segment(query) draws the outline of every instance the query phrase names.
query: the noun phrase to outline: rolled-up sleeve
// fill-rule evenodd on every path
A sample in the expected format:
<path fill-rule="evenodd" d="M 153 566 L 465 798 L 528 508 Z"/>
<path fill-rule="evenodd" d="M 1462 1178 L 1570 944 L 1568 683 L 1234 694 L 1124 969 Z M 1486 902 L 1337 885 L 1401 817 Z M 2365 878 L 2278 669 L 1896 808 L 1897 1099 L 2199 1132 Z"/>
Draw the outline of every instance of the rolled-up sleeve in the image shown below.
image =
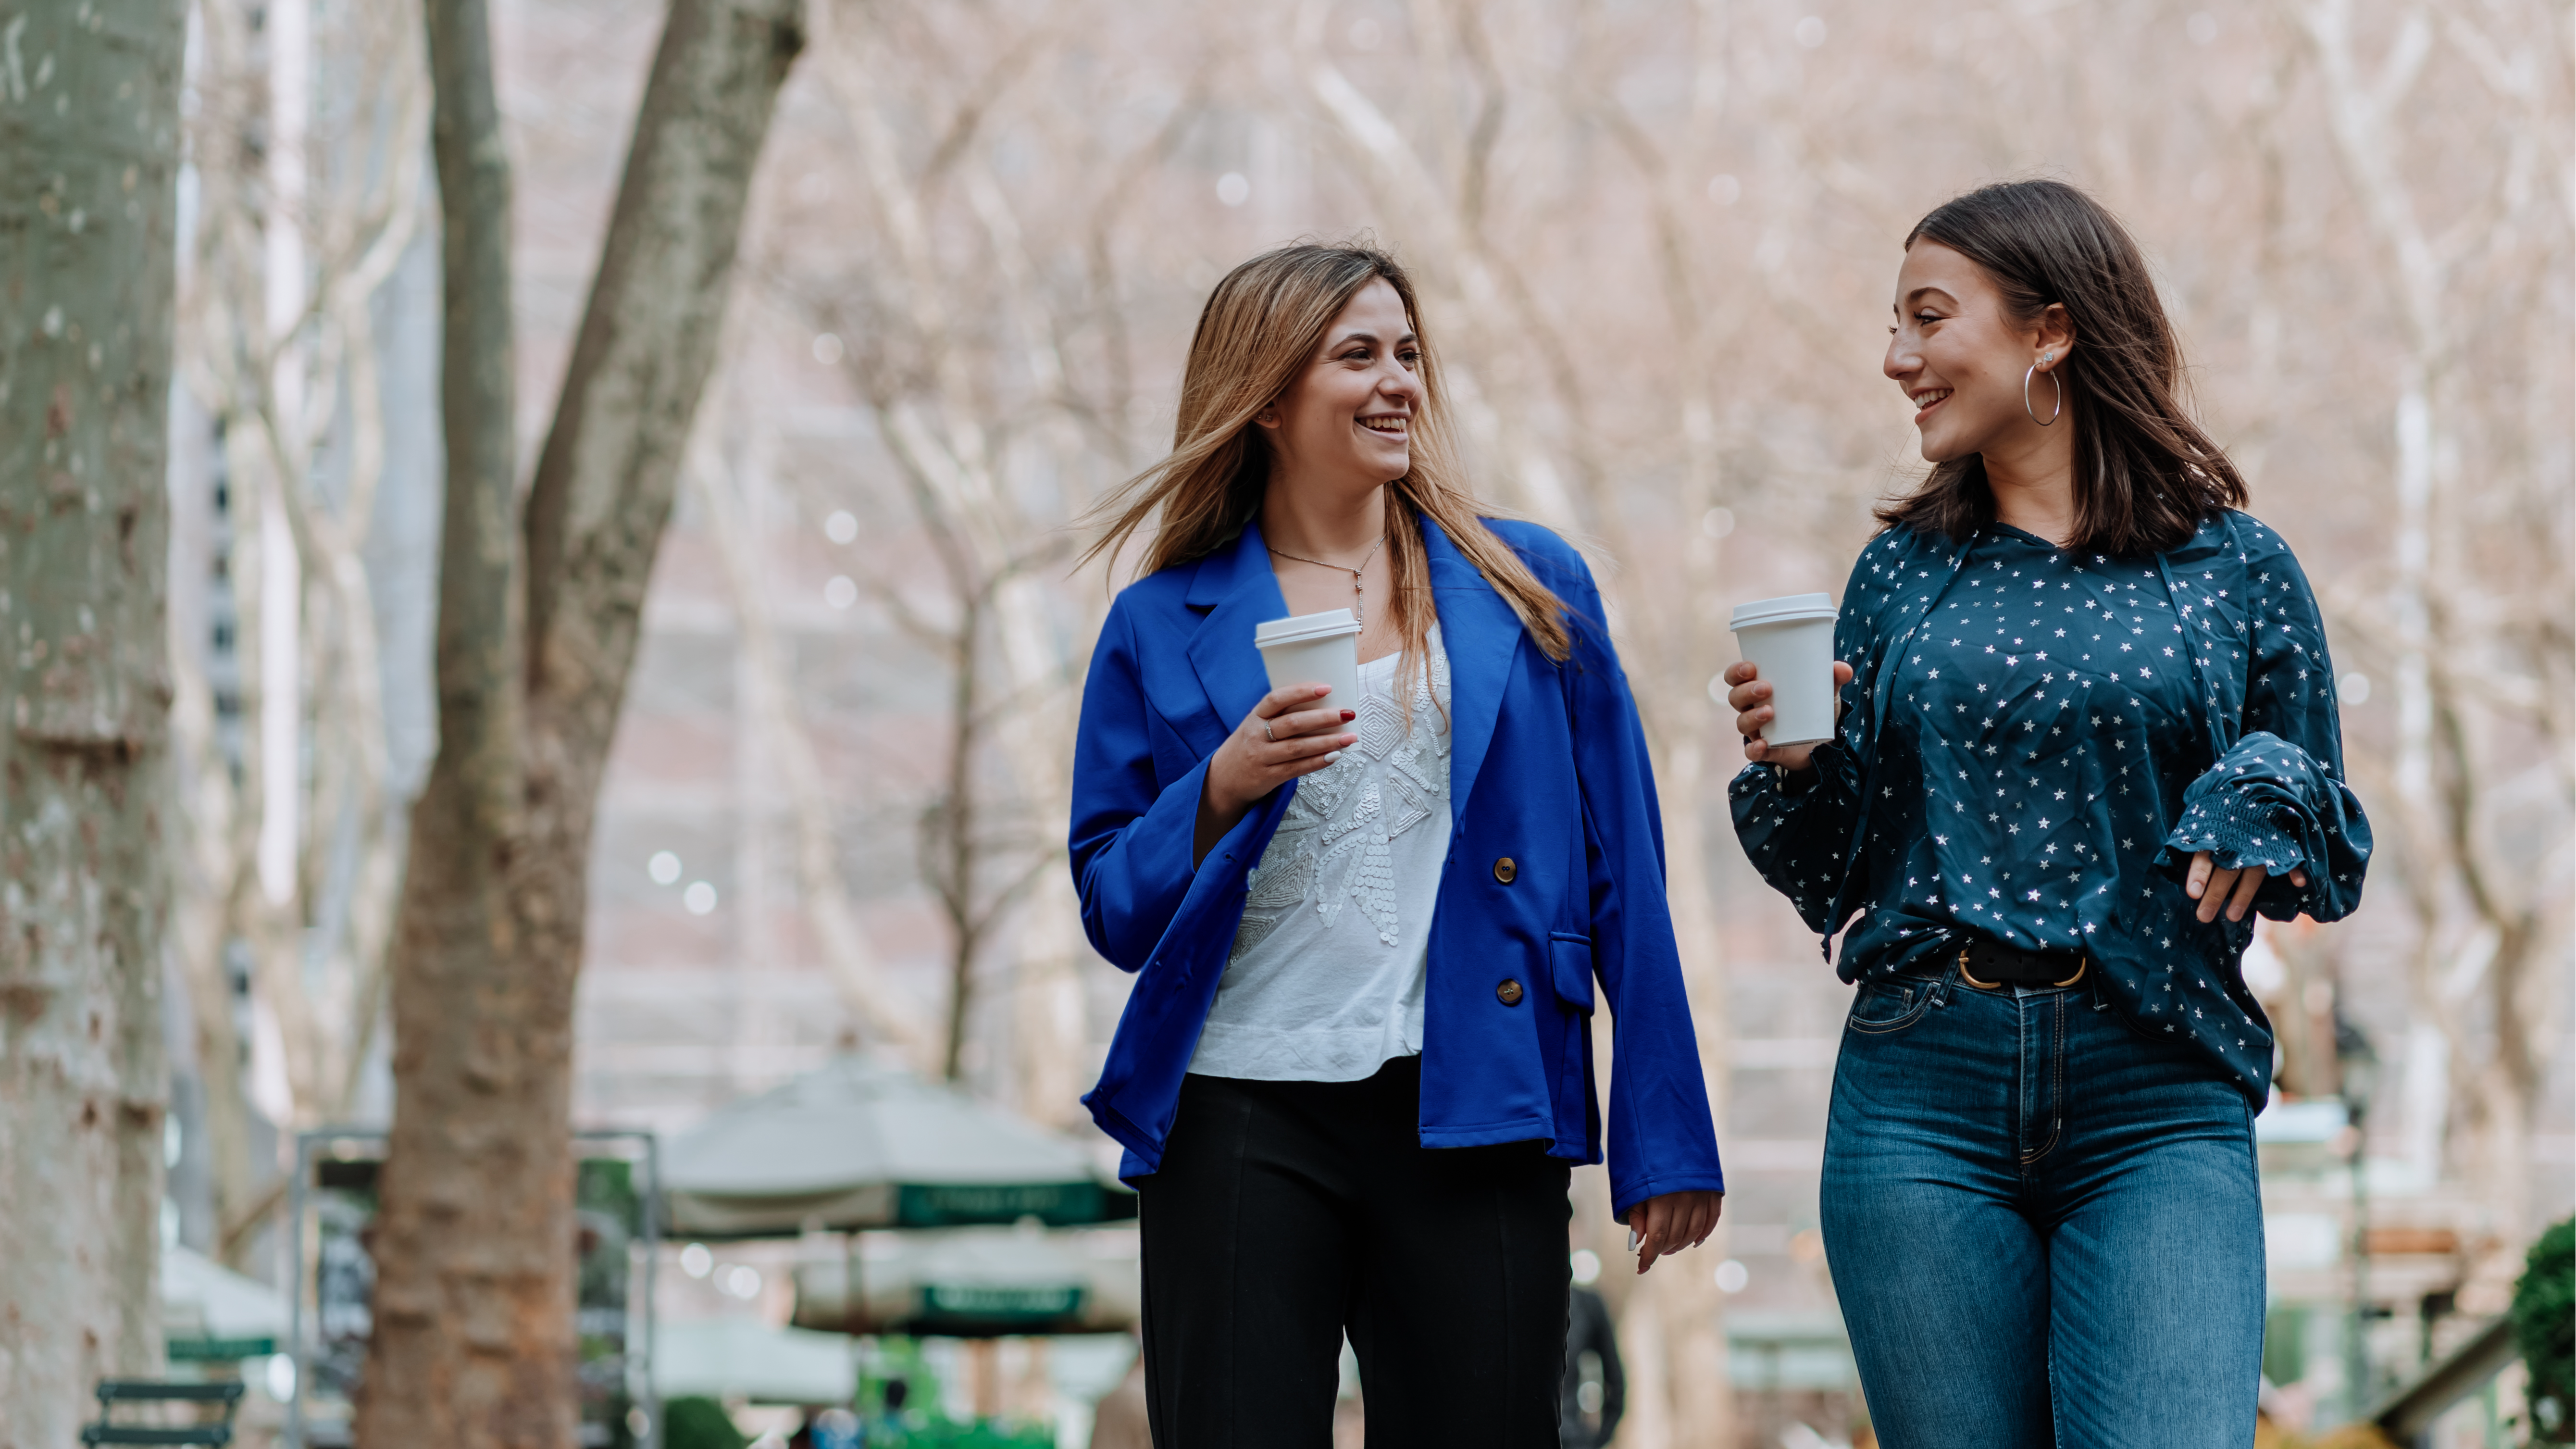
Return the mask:
<path fill-rule="evenodd" d="M 2254 902 L 2259 914 L 2282 921 L 2303 915 L 2326 922 L 2348 916 L 2360 902 L 2373 837 L 2361 804 L 2345 781 L 2334 673 L 2316 600 L 2295 558 L 2275 534 L 2258 526 L 2245 557 L 2251 642 L 2242 737 L 2225 755 L 2190 785 L 2158 863 L 2168 870 L 2185 869 L 2194 854 L 2207 850 L 2219 869 L 2263 868 L 2268 876 Z M 2308 876 L 2303 888 L 2286 878 L 2295 870 Z"/>

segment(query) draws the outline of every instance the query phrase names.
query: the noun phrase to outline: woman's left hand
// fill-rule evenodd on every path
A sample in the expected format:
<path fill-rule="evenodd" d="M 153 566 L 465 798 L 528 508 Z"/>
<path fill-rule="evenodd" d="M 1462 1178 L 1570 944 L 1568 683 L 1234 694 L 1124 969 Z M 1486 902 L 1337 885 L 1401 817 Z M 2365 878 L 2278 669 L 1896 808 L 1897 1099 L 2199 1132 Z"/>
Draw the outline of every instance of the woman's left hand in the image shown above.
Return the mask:
<path fill-rule="evenodd" d="M 1659 1257 L 1699 1245 L 1715 1228 L 1721 1215 L 1724 1193 L 1716 1191 L 1698 1190 L 1670 1193 L 1648 1199 L 1631 1208 L 1627 1221 L 1640 1238 L 1637 1273 L 1644 1274 Z"/>
<path fill-rule="evenodd" d="M 2223 904 L 2229 921 L 2242 921 L 2268 874 L 2262 866 L 2250 866 L 2235 870 L 2215 868 L 2212 853 L 2204 851 L 2193 856 L 2185 886 L 2187 895 L 2200 902 L 2196 918 L 2203 923 L 2215 920 Z M 2305 870 L 2292 870 L 2289 877 L 2293 885 L 2303 888 L 2308 884 Z"/>

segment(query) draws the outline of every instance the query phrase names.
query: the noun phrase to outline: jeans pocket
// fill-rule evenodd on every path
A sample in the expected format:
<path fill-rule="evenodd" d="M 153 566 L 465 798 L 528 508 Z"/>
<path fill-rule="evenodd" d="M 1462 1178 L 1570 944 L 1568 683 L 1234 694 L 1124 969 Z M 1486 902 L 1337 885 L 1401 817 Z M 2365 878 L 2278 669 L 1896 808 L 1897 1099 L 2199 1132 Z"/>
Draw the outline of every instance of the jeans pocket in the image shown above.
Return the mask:
<path fill-rule="evenodd" d="M 1936 983 L 1904 978 L 1865 983 L 1859 988 L 1847 1020 L 1848 1029 L 1868 1034 L 1885 1034 L 1902 1030 L 1917 1021 L 1932 1003 Z"/>

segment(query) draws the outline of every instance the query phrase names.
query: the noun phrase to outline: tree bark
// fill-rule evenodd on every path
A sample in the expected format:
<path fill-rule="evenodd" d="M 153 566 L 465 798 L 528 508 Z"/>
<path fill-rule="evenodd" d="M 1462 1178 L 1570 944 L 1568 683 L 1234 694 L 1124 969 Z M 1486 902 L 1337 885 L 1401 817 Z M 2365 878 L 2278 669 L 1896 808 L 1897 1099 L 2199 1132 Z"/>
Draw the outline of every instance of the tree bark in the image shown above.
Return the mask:
<path fill-rule="evenodd" d="M 178 0 L 124 0 L 22 11 L 8 22 L 0 71 L 0 471 L 0 883 L 0 1405 L 0 1446 L 51 1449 L 74 1441 L 98 1377 L 153 1369 L 160 1354 L 156 1283 L 167 1082 L 159 1002 L 166 881 L 165 477 L 175 275 L 174 231 L 183 12 Z"/>
<path fill-rule="evenodd" d="M 514 489 L 509 176 L 492 79 L 487 7 L 482 0 L 430 0 L 426 14 L 435 102 L 433 141 L 444 211 L 446 509 L 436 650 L 441 748 L 417 808 L 393 955 L 396 1109 L 378 1219 L 376 1316 L 355 1430 L 370 1449 L 564 1445 L 574 1438 L 572 1163 L 568 1116 L 573 999 L 586 911 L 586 870 L 597 792 L 631 663 L 648 572 L 673 500 L 685 440 L 715 349 L 751 175 L 781 86 L 802 41 L 800 0 L 673 0 L 644 98 L 593 290 L 524 512 Z"/>

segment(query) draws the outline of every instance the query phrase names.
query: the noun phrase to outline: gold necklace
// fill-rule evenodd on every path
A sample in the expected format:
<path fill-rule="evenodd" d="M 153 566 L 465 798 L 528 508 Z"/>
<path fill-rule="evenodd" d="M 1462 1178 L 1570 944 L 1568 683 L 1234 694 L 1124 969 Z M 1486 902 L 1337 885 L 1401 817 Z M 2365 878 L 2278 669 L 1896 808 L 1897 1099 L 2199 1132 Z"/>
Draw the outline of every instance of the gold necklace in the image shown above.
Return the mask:
<path fill-rule="evenodd" d="M 1363 572 L 1386 540 L 1383 533 L 1356 569 L 1307 558 L 1272 547 L 1267 550 L 1280 557 L 1320 567 L 1348 572 L 1352 575 L 1355 599 L 1352 611 L 1357 621 L 1365 627 L 1364 596 L 1361 580 Z"/>

